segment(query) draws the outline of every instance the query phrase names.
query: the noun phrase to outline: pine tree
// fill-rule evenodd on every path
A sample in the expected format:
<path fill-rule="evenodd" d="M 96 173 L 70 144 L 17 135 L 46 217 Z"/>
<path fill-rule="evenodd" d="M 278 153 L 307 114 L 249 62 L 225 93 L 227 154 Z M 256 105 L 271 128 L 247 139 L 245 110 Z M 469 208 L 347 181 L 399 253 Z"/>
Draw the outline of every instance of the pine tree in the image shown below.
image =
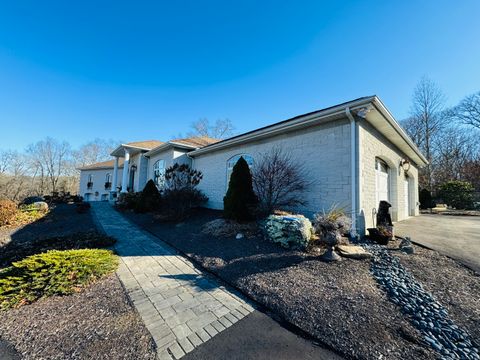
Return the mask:
<path fill-rule="evenodd" d="M 228 190 L 224 199 L 224 216 L 227 218 L 242 221 L 250 220 L 253 218 L 252 209 L 257 202 L 257 198 L 253 190 L 252 180 L 252 176 L 248 165 L 244 158 L 240 157 L 233 169 L 229 182 Z"/>
<path fill-rule="evenodd" d="M 153 180 L 149 180 L 146 184 L 143 190 L 140 194 L 138 202 L 136 206 L 135 211 L 140 213 L 153 211 L 158 209 L 160 205 L 161 200 L 161 196 Z"/>

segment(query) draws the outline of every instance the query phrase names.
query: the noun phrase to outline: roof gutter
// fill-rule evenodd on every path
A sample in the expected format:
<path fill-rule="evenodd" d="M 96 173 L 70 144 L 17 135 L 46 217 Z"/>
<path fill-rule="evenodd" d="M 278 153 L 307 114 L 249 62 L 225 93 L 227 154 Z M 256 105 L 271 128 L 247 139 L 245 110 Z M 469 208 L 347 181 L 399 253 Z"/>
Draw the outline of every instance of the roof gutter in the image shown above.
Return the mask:
<path fill-rule="evenodd" d="M 307 127 L 323 120 L 325 121 L 338 115 L 343 115 L 345 112 L 345 105 L 341 105 L 324 111 L 321 110 L 315 113 L 297 118 L 291 122 L 270 126 L 266 129 L 262 129 L 219 142 L 193 151 L 189 154 L 193 157 L 197 155 L 235 145 L 248 141 L 260 139 L 291 130 L 292 128 Z M 349 106 L 351 109 L 364 106 L 365 105 L 372 102 L 373 96 L 350 103 Z"/>

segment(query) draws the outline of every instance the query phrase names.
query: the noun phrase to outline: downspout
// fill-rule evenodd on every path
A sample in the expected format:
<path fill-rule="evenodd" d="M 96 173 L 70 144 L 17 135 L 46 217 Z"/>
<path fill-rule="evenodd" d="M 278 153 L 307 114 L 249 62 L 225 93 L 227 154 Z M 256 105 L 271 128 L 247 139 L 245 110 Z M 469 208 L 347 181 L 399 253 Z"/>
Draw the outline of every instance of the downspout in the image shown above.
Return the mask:
<path fill-rule="evenodd" d="M 346 116 L 350 121 L 350 131 L 351 139 L 350 137 L 351 147 L 351 192 L 352 196 L 351 203 L 352 223 L 350 236 L 357 237 L 357 229 L 356 225 L 357 221 L 357 173 L 356 169 L 357 161 L 357 156 L 356 152 L 357 144 L 357 140 L 356 121 L 352 114 L 351 115 L 350 107 L 346 107 L 345 112 Z"/>

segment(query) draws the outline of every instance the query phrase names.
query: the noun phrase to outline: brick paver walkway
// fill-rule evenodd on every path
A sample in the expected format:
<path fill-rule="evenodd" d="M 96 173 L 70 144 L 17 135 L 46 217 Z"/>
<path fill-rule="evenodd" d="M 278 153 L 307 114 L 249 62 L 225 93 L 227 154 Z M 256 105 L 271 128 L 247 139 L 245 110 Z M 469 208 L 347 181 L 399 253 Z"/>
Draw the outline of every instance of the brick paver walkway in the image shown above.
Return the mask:
<path fill-rule="evenodd" d="M 187 259 L 179 254 L 172 248 L 127 220 L 107 203 L 97 203 L 92 206 L 99 224 L 107 234 L 117 239 L 115 249 L 122 259 L 117 273 L 155 342 L 159 359 L 178 359 L 196 347 L 230 326 L 254 310 L 238 293 L 219 284 L 212 276 L 202 273 Z"/>

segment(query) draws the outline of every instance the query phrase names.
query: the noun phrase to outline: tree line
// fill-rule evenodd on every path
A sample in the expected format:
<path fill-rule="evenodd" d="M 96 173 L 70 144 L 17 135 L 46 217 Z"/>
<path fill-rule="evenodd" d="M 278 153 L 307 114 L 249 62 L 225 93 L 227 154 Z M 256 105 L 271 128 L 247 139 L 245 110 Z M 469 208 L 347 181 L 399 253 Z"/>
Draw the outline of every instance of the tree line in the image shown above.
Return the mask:
<path fill-rule="evenodd" d="M 6 149 L 0 149 L 0 199 L 4 198 L 16 201 L 20 201 L 29 196 L 41 196 L 60 192 L 77 194 L 79 186 L 79 173 L 78 168 L 98 162 L 111 160 L 110 154 L 122 141 L 110 139 L 106 140 L 97 138 L 82 145 L 75 150 L 68 142 L 48 137 L 35 143 L 29 145 L 23 152 Z M 234 128 L 232 122 L 228 119 L 220 119 L 212 123 L 207 118 L 202 118 L 190 124 L 191 130 L 186 135 L 178 134 L 179 138 L 187 137 L 202 136 L 221 139 L 232 136 Z"/>
<path fill-rule="evenodd" d="M 30 144 L 23 152 L 12 150 L 0 150 L 0 197 L 15 201 L 19 201 L 29 196 L 40 196 L 57 192 L 69 192 L 73 194 L 78 192 L 79 172 L 77 168 L 86 165 L 110 159 L 110 153 L 121 142 L 112 140 L 95 139 L 74 150 L 68 142 L 48 137 L 35 143 Z"/>
<path fill-rule="evenodd" d="M 423 77 L 414 89 L 409 117 L 400 123 L 428 160 L 429 164 L 419 171 L 419 185 L 421 189 L 426 189 L 434 195 L 439 195 L 439 189 L 448 182 L 454 180 L 467 182 L 474 186 L 475 192 L 480 193 L 480 91 L 464 97 L 458 104 L 450 107 L 445 104 L 447 100 L 444 93 L 436 83 L 427 77 Z"/>

